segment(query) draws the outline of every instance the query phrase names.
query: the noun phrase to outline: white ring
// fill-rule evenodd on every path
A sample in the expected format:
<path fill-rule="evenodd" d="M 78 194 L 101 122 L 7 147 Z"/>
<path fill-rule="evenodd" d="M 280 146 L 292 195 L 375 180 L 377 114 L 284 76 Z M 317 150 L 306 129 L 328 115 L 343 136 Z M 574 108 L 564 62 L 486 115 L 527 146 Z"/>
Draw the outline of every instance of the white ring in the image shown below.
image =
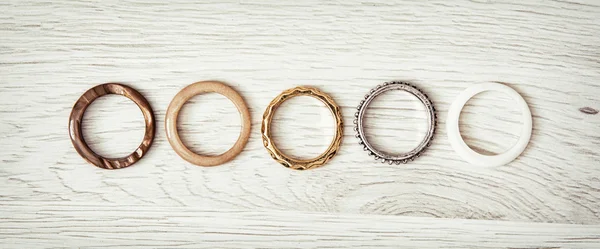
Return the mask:
<path fill-rule="evenodd" d="M 492 167 L 504 165 L 510 163 L 520 155 L 524 151 L 528 144 L 532 134 L 532 116 L 529 107 L 521 95 L 513 89 L 503 84 L 495 83 L 484 83 L 471 86 L 464 90 L 457 98 L 450 107 L 447 120 L 447 129 L 449 142 L 455 151 L 465 160 L 474 165 Z M 465 143 L 460 134 L 459 125 L 459 117 L 462 110 L 467 101 L 477 94 L 486 91 L 497 91 L 508 94 L 521 108 L 523 119 L 523 126 L 520 137 L 516 145 L 504 153 L 491 156 L 481 154 L 474 151 Z"/>

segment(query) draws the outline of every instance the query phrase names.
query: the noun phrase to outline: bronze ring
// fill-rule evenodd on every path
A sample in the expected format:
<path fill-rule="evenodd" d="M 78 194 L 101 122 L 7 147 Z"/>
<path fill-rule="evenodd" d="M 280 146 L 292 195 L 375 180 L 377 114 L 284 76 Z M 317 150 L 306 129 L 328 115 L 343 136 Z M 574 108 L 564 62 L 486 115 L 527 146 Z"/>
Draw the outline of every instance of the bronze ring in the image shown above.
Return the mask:
<path fill-rule="evenodd" d="M 85 160 L 98 167 L 105 169 L 118 169 L 127 167 L 139 161 L 146 153 L 149 149 L 153 141 L 155 132 L 155 121 L 153 111 L 149 103 L 139 92 L 132 88 L 121 84 L 113 83 L 106 83 L 94 87 L 85 92 L 78 100 L 75 104 L 72 110 L 69 121 L 69 133 L 72 143 L 76 150 Z M 89 105 L 98 98 L 108 94 L 115 94 L 122 95 L 130 99 L 137 104 L 144 116 L 146 129 L 144 137 L 142 142 L 136 150 L 128 156 L 120 158 L 105 158 L 95 153 L 86 143 L 82 133 L 82 129 L 81 125 L 84 113 Z"/>
<path fill-rule="evenodd" d="M 188 86 L 183 89 L 174 97 L 167 110 L 165 122 L 166 131 L 168 140 L 175 152 L 186 161 L 199 166 L 215 166 L 220 165 L 229 161 L 236 157 L 243 150 L 250 136 L 251 126 L 250 112 L 244 100 L 238 92 L 221 82 L 212 81 L 196 82 Z M 226 97 L 234 103 L 240 113 L 242 122 L 242 127 L 240 135 L 234 146 L 224 153 L 217 156 L 204 156 L 196 154 L 184 145 L 179 136 L 177 128 L 177 123 L 178 115 L 183 105 L 191 98 L 199 94 L 212 92 L 218 93 Z"/>
<path fill-rule="evenodd" d="M 329 95 L 315 88 L 301 86 L 296 88 L 288 89 L 275 98 L 268 106 L 264 114 L 261 131 L 264 145 L 267 150 L 273 158 L 283 166 L 298 170 L 303 170 L 320 167 L 325 164 L 338 153 L 342 141 L 343 133 L 343 121 L 340 108 Z M 277 148 L 272 139 L 271 134 L 271 123 L 276 109 L 286 100 L 293 97 L 302 95 L 314 97 L 324 103 L 331 112 L 336 121 L 336 131 L 334 139 L 326 151 L 314 159 L 303 160 L 290 157 L 284 154 Z"/>

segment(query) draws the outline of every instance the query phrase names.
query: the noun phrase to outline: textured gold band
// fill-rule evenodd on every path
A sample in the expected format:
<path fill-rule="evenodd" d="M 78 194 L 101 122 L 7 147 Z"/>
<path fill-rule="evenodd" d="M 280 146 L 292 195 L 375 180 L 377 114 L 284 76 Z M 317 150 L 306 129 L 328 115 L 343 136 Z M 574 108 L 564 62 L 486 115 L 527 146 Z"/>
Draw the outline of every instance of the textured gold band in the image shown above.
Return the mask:
<path fill-rule="evenodd" d="M 285 91 L 271 101 L 264 113 L 261 130 L 263 142 L 266 149 L 275 160 L 281 164 L 287 167 L 298 170 L 303 170 L 320 167 L 326 163 L 338 153 L 342 141 L 343 133 L 343 121 L 340 108 L 329 95 L 315 88 L 311 87 L 300 86 Z M 285 155 L 277 148 L 272 139 L 271 132 L 271 123 L 276 109 L 286 100 L 293 97 L 302 95 L 314 97 L 324 103 L 331 112 L 336 122 L 336 131 L 334 139 L 326 151 L 314 159 L 306 160 L 296 159 Z"/>

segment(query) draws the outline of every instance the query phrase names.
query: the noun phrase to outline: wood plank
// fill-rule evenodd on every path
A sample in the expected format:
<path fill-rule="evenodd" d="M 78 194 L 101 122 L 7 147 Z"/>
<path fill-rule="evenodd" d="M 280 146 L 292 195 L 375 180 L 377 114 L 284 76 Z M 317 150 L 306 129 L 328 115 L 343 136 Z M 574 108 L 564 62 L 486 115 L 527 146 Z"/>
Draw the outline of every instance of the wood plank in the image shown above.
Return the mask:
<path fill-rule="evenodd" d="M 36 207 L 19 203 L 14 205 L 2 206 L 3 211 L 0 215 L 0 242 L 5 248 L 70 247 L 117 247 L 122 248 L 139 247 L 198 248 L 418 248 L 597 248 L 600 244 L 600 225 L 573 225 L 486 221 L 366 215 L 353 215 L 274 211 L 204 210 L 192 207 L 165 207 L 114 205 L 81 205 L 65 206 L 59 203 Z"/>

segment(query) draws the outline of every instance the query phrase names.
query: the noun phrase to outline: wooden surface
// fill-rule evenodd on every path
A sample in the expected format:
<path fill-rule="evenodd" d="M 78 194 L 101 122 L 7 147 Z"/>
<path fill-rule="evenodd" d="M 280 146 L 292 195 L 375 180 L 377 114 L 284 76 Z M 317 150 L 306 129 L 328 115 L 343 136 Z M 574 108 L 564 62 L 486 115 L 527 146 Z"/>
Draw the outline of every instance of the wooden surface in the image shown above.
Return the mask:
<path fill-rule="evenodd" d="M 220 1 L 199 3 L 151 1 L 38 1 L 0 1 L 0 216 L 0 241 L 3 247 L 64 247 L 107 246 L 220 247 L 443 247 L 600 248 L 600 114 L 600 3 L 596 1 L 345 1 L 324 3 L 319 1 Z M 154 108 L 158 126 L 155 142 L 147 155 L 133 167 L 115 171 L 102 170 L 86 163 L 74 150 L 68 138 L 68 117 L 74 103 L 85 90 L 104 82 L 121 82 L 138 89 Z M 254 127 L 248 145 L 236 159 L 221 167 L 205 168 L 188 164 L 171 149 L 164 134 L 164 113 L 173 96 L 186 85 L 202 80 L 225 80 L 244 96 L 249 106 Z M 506 83 L 521 93 L 529 104 L 535 120 L 532 141 L 522 156 L 506 166 L 491 168 L 473 167 L 459 158 L 448 144 L 444 127 L 448 107 L 461 90 L 472 84 L 497 81 Z M 342 108 L 346 127 L 341 152 L 325 167 L 303 172 L 286 169 L 271 159 L 262 145 L 259 128 L 264 107 L 282 91 L 298 85 L 312 85 L 331 95 Z M 369 89 L 383 81 L 409 80 L 428 94 L 438 109 L 439 124 L 433 144 L 421 158 L 405 166 L 377 164 L 358 146 L 351 125 L 356 106 Z M 118 157 L 129 154 L 143 140 L 143 118 L 137 106 L 123 97 L 109 96 L 94 102 L 84 117 L 84 134 L 94 150 L 103 155 Z M 234 105 L 221 95 L 209 94 L 193 98 L 181 111 L 181 136 L 195 151 L 214 155 L 228 150 L 238 137 L 241 121 Z M 461 129 L 467 143 L 485 153 L 500 153 L 516 141 L 520 129 L 519 112 L 512 102 L 500 93 L 483 93 L 470 101 L 461 116 Z M 282 105 L 275 118 L 277 145 L 291 155 L 309 158 L 324 151 L 333 136 L 333 121 L 328 110 L 312 98 L 296 98 Z M 368 132 L 376 145 L 390 151 L 409 150 L 425 132 L 423 107 L 404 93 L 389 93 L 376 100 L 368 113 Z"/>

